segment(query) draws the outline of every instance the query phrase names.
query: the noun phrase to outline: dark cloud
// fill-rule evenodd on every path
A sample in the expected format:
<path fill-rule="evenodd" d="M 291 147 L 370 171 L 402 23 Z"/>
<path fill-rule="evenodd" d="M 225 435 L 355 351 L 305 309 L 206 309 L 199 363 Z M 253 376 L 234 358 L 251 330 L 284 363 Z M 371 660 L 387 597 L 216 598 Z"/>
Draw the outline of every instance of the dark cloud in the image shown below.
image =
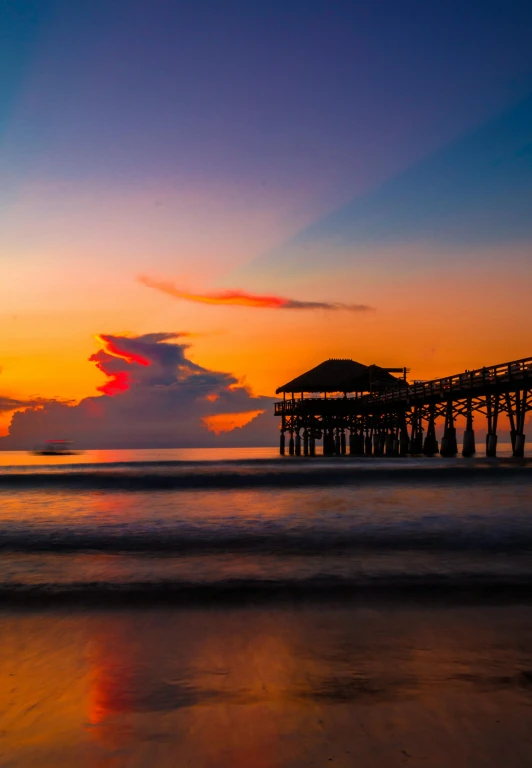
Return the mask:
<path fill-rule="evenodd" d="M 90 358 L 108 379 L 100 388 L 101 395 L 84 399 L 77 405 L 55 401 L 10 401 L 19 411 L 13 415 L 8 436 L 1 440 L 0 447 L 27 449 L 47 439 L 68 439 L 85 448 L 154 447 L 204 447 L 222 445 L 249 445 L 272 444 L 276 441 L 276 425 L 271 413 L 273 399 L 264 397 L 256 397 L 231 374 L 209 370 L 187 359 L 187 344 L 181 341 L 181 334 L 158 333 L 134 337 L 102 335 L 98 338 L 104 346 Z M 217 435 L 208 429 L 209 417 L 216 417 L 217 431 L 225 415 L 243 414 L 258 414 L 248 425 Z"/>
<path fill-rule="evenodd" d="M 49 404 L 60 402 L 68 402 L 66 401 L 60 401 L 53 399 L 37 398 L 31 398 L 26 400 L 22 399 L 17 399 L 4 396 L 0 396 L 0 413 L 6 413 L 24 408 L 41 408 Z"/>

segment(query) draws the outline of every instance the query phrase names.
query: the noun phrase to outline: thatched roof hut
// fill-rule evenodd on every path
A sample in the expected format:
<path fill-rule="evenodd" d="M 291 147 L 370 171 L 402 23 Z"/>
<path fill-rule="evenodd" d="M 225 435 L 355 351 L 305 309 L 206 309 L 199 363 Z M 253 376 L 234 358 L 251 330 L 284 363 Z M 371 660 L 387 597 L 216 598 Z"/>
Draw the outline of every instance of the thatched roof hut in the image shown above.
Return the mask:
<path fill-rule="evenodd" d="M 278 388 L 275 393 L 354 393 L 367 392 L 398 384 L 400 380 L 393 376 L 388 370 L 375 365 L 367 366 L 349 359 L 329 359 Z"/>

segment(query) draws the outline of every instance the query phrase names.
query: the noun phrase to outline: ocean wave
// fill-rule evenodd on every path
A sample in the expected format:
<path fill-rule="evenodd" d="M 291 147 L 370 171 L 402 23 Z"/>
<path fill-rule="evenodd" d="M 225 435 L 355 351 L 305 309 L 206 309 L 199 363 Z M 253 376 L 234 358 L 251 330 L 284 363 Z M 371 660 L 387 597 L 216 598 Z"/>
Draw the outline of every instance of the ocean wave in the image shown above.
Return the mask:
<path fill-rule="evenodd" d="M 447 465 L 441 461 L 436 465 L 417 463 L 413 466 L 356 462 L 348 460 L 339 464 L 302 463 L 269 468 L 262 465 L 218 468 L 205 466 L 205 461 L 193 471 L 188 467 L 162 467 L 157 470 L 84 469 L 62 469 L 54 471 L 5 471 L 0 474 L 0 489 L 71 489 L 137 491 L 195 489 L 227 489 L 271 487 L 275 488 L 398 483 L 423 483 L 443 482 L 447 483 L 490 482 L 503 483 L 528 482 L 532 481 L 532 463 L 526 460 L 501 460 L 478 462 L 471 464 L 452 462 Z"/>
<path fill-rule="evenodd" d="M 280 530 L 272 533 L 253 531 L 236 533 L 219 529 L 200 531 L 184 527 L 157 531 L 129 529 L 123 525 L 87 530 L 23 527 L 3 529 L 0 539 L 0 552 L 85 552 L 193 555 L 225 554 L 246 555 L 278 555 L 296 557 L 315 556 L 344 557 L 371 552 L 418 552 L 441 553 L 466 552 L 493 553 L 532 553 L 532 524 L 526 525 L 519 521 L 492 526 L 452 525 L 447 521 L 446 527 L 412 526 L 361 527 L 356 530 L 331 530 L 316 528 L 303 532 Z"/>

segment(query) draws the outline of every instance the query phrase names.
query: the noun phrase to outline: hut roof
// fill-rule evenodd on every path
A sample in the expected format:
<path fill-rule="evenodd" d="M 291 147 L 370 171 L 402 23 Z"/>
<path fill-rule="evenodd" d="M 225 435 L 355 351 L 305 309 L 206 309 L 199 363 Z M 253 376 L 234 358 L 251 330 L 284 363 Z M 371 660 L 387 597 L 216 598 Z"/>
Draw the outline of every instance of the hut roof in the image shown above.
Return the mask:
<path fill-rule="evenodd" d="M 384 369 L 374 365 L 367 366 L 349 359 L 329 359 L 275 390 L 277 394 L 285 392 L 365 392 L 378 388 L 398 383 L 398 379 L 393 376 Z"/>

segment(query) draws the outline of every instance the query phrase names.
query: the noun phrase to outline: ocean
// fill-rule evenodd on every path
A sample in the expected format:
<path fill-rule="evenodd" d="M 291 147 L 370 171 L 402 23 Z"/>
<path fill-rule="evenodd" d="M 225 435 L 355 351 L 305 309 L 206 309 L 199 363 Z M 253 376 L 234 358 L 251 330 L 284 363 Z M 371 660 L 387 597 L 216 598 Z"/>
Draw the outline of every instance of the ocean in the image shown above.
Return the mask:
<path fill-rule="evenodd" d="M 273 449 L 101 451 L 61 457 L 43 457 L 17 452 L 0 454 L 0 593 L 7 599 L 97 598 L 102 599 L 208 599 L 226 596 L 340 595 L 346 592 L 484 588 L 527 589 L 532 585 L 532 469 L 527 460 L 511 460 L 508 445 L 497 459 L 375 459 L 278 457 Z"/>
<path fill-rule="evenodd" d="M 428 765 L 438 768 L 518 768 L 531 764 L 530 711 L 532 704 L 532 468 L 529 460 L 512 460 L 508 451 L 498 460 L 280 458 L 272 449 L 203 451 L 101 451 L 54 458 L 2 453 L 0 461 L 0 768 L 283 768 Z"/>

